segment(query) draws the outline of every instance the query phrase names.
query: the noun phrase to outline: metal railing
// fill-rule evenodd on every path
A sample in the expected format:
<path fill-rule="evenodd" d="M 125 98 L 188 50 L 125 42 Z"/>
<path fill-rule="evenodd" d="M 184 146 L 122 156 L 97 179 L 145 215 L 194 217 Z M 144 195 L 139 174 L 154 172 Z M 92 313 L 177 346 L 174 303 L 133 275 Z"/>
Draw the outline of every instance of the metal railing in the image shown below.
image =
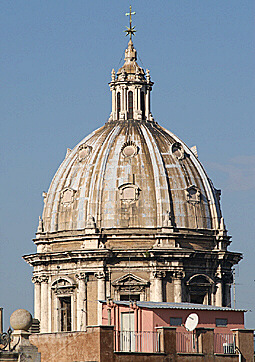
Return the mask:
<path fill-rule="evenodd" d="M 198 351 L 198 341 L 197 336 L 195 333 L 191 332 L 176 332 L 176 351 L 180 353 L 197 353 Z"/>
<path fill-rule="evenodd" d="M 225 354 L 235 354 L 236 352 L 235 337 L 233 333 L 214 333 L 214 353 Z"/>
<path fill-rule="evenodd" d="M 159 339 L 159 335 L 157 332 L 151 331 L 136 332 L 132 331 L 115 331 L 115 351 L 120 352 L 141 352 L 154 353 L 160 351 Z"/>

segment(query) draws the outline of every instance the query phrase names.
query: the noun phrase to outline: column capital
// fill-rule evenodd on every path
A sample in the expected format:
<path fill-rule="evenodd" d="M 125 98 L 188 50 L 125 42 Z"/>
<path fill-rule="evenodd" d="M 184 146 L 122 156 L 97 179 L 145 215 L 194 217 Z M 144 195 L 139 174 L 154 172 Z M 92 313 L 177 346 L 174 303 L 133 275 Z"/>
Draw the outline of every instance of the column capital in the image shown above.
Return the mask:
<path fill-rule="evenodd" d="M 105 275 L 106 277 L 105 272 L 101 271 L 97 271 L 99 272 L 95 272 L 94 274 L 97 279 L 105 279 Z"/>
<path fill-rule="evenodd" d="M 184 275 L 184 272 L 180 271 L 175 271 L 174 273 L 173 271 L 173 276 L 175 279 L 179 279 L 179 280 L 183 279 Z"/>
<path fill-rule="evenodd" d="M 47 285 L 49 278 L 47 275 L 43 275 L 41 276 L 40 277 L 41 283 L 46 283 Z"/>
<path fill-rule="evenodd" d="M 86 278 L 86 273 L 82 272 L 75 274 L 75 278 L 79 281 L 80 280 L 84 280 L 85 282 Z"/>
<path fill-rule="evenodd" d="M 165 277 L 166 276 L 166 272 L 164 271 L 154 271 L 153 273 L 153 277 L 156 279 L 161 279 Z"/>
<path fill-rule="evenodd" d="M 31 279 L 34 284 L 41 284 L 41 278 L 38 276 L 33 276 Z"/>

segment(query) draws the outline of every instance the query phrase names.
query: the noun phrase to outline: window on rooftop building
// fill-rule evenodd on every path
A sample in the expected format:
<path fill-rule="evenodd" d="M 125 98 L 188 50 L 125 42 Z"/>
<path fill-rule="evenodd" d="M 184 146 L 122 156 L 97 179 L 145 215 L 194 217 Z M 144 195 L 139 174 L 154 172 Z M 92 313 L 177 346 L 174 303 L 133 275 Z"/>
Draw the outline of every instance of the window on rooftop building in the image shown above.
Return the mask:
<path fill-rule="evenodd" d="M 170 317 L 170 326 L 181 326 L 182 324 L 182 318 L 180 317 Z"/>
<path fill-rule="evenodd" d="M 227 319 L 220 318 L 216 318 L 216 323 L 215 321 L 216 327 L 227 327 L 228 321 Z"/>

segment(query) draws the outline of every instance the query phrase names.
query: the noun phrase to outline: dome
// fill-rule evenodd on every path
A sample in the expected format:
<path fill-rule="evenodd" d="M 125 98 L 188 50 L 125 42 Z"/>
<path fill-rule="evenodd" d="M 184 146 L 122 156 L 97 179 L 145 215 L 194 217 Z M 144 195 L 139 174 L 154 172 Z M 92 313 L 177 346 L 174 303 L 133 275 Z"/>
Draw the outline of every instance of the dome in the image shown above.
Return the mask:
<path fill-rule="evenodd" d="M 34 268 L 32 280 L 34 284 L 35 316 L 40 322 L 40 332 L 53 332 L 77 330 L 85 330 L 87 325 L 102 324 L 102 307 L 99 301 L 108 298 L 116 300 L 135 300 L 161 302 L 185 302 L 224 306 L 231 306 L 232 267 L 242 259 L 241 254 L 227 251 L 231 238 L 227 233 L 220 209 L 220 190 L 216 190 L 198 159 L 196 149 L 190 149 L 182 140 L 155 122 L 150 109 L 150 96 L 153 85 L 149 70 L 145 71 L 137 65 L 137 54 L 132 42 L 134 27 L 130 26 L 126 31 L 130 36 L 123 66 L 116 72 L 112 70 L 109 84 L 112 97 L 112 110 L 108 120 L 104 125 L 87 136 L 72 149 L 68 149 L 66 156 L 56 173 L 47 192 L 43 193 L 45 205 L 34 241 L 37 247 L 37 253 L 23 257 Z M 59 308 L 66 311 L 59 315 Z"/>
<path fill-rule="evenodd" d="M 89 227 L 92 219 L 98 229 L 135 228 L 151 228 L 174 227 L 178 229 L 218 229 L 221 215 L 215 189 L 196 156 L 178 137 L 154 122 L 128 120 L 124 121 L 109 122 L 83 139 L 74 149 L 68 152 L 65 159 L 59 168 L 52 182 L 46 197 L 43 215 L 44 231 L 51 232 L 82 229 Z"/>

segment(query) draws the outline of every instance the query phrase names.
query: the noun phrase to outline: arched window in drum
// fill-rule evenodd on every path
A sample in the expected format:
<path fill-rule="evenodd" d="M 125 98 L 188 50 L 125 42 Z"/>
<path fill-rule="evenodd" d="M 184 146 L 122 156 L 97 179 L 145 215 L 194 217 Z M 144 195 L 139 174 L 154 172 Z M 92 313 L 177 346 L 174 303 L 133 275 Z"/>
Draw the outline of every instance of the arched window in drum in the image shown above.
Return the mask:
<path fill-rule="evenodd" d="M 120 107 L 120 92 L 118 92 L 117 95 L 117 118 L 119 121 Z"/>
<path fill-rule="evenodd" d="M 141 103 L 142 119 L 145 119 L 145 95 L 143 91 L 141 91 L 141 101 L 140 99 Z"/>
<path fill-rule="evenodd" d="M 128 119 L 133 119 L 133 93 L 134 92 L 130 91 L 128 93 Z"/>

